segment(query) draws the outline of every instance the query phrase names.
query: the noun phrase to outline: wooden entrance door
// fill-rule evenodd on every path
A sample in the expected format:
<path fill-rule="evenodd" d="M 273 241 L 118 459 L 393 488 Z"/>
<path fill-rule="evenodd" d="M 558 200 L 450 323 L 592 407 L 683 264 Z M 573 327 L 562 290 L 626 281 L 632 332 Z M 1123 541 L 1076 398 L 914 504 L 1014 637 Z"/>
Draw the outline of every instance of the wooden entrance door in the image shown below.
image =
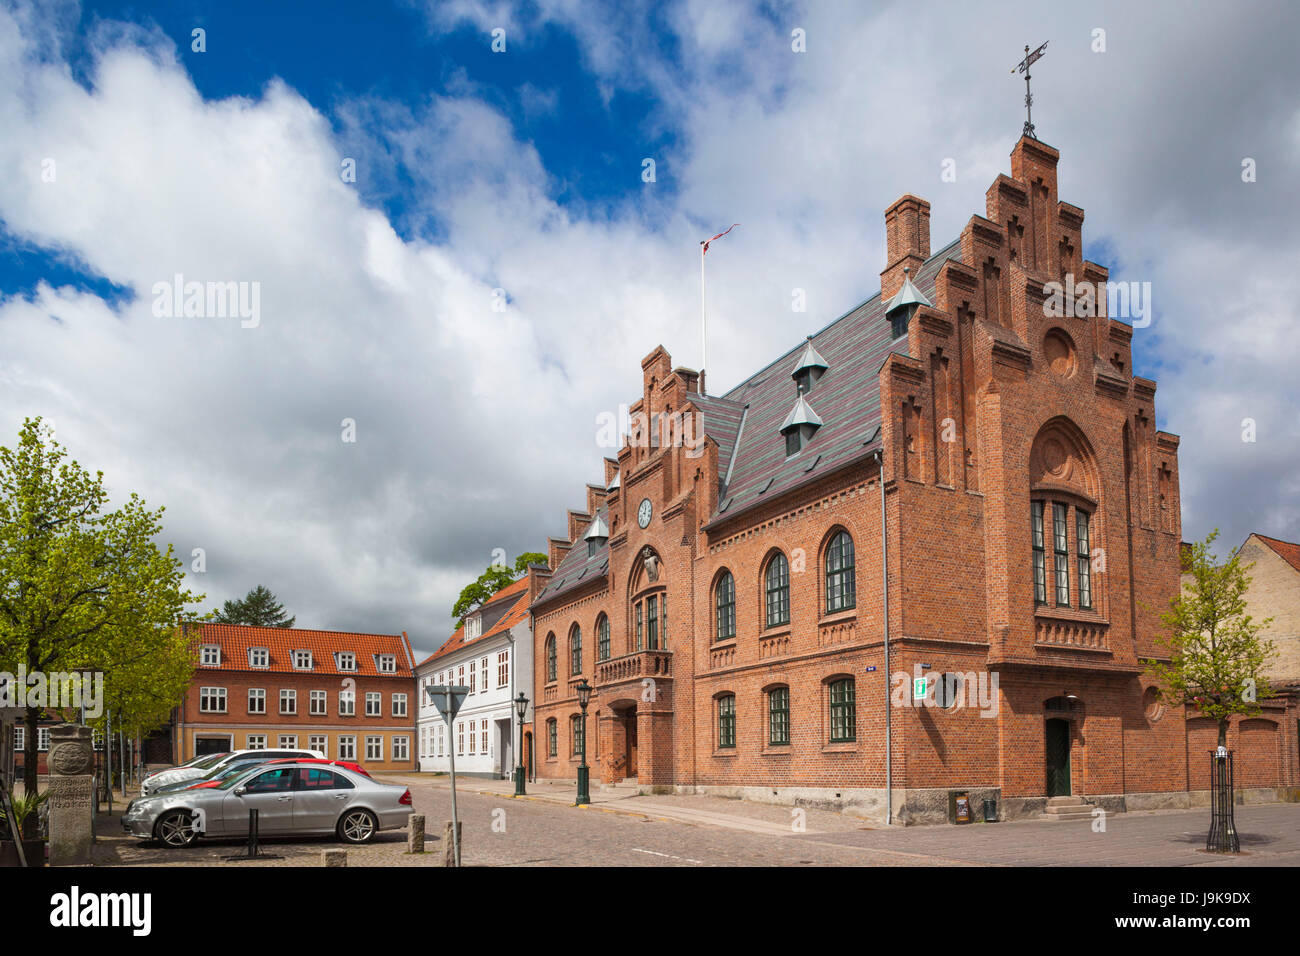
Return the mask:
<path fill-rule="evenodd" d="M 626 766 L 625 777 L 637 777 L 637 712 L 634 708 L 624 714 L 626 746 Z"/>
<path fill-rule="evenodd" d="M 1046 720 L 1045 742 L 1046 760 L 1047 792 L 1048 797 L 1071 795 L 1070 742 L 1070 721 L 1062 719 L 1053 718 Z"/>

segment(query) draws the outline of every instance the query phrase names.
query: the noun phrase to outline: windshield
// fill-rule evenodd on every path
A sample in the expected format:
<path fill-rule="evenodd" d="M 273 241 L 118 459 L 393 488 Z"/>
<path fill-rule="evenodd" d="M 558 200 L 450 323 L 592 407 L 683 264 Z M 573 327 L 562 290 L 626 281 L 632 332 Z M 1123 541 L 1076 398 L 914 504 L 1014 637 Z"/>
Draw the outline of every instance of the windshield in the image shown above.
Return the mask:
<path fill-rule="evenodd" d="M 189 765 L 188 766 L 198 769 L 210 769 L 230 754 L 226 753 L 220 753 L 211 755 Z"/>
<path fill-rule="evenodd" d="M 229 776 L 223 776 L 215 789 L 226 790 L 231 790 L 242 781 L 258 773 L 265 771 L 266 767 L 259 765 L 250 766 L 244 765 L 233 769 Z"/>

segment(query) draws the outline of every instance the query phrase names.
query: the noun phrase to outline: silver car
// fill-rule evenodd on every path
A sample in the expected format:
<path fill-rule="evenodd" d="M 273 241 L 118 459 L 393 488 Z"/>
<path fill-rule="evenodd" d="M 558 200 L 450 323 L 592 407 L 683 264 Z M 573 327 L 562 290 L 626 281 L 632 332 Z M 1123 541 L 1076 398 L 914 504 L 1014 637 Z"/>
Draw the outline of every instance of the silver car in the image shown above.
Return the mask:
<path fill-rule="evenodd" d="M 234 762 L 296 757 L 301 758 L 322 758 L 323 754 L 316 750 L 264 748 L 252 750 L 242 750 L 213 755 L 200 761 L 162 771 L 147 777 L 141 782 L 141 796 L 147 796 L 157 792 L 161 787 L 190 780 L 196 781 Z"/>
<path fill-rule="evenodd" d="M 409 788 L 384 784 L 334 765 L 292 763 L 250 767 L 246 773 L 228 778 L 209 788 L 177 791 L 133 800 L 122 817 L 124 832 L 142 839 L 155 839 L 170 848 L 192 846 L 199 837 L 230 838 L 247 837 L 250 810 L 258 809 L 258 830 L 261 837 L 337 834 L 345 843 L 367 844 L 378 831 L 406 827 L 412 808 Z"/>

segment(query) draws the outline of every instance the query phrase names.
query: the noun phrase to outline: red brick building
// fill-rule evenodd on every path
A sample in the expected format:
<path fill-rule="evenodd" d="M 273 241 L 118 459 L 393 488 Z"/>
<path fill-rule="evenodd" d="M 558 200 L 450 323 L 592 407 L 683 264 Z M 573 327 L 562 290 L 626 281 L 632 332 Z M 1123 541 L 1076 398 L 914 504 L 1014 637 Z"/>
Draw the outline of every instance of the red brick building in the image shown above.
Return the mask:
<path fill-rule="evenodd" d="M 195 628 L 196 671 L 176 716 L 177 764 L 200 753 L 245 749 L 276 748 L 320 750 L 329 758 L 359 761 L 371 770 L 415 770 L 418 763 L 415 748 L 416 703 L 413 654 L 407 636 L 232 625 L 204 624 Z"/>
<path fill-rule="evenodd" d="M 1202 798 L 1208 749 L 1181 712 L 1156 703 L 1142 661 L 1158 653 L 1159 615 L 1179 589 L 1179 438 L 1155 428 L 1155 382 L 1132 375 L 1132 326 L 1106 316 L 1107 290 L 1060 310 L 1051 282 L 1075 292 L 1108 280 L 1105 268 L 1081 258 L 1084 211 L 1057 198 L 1057 150 L 1023 137 L 987 194 L 985 216 L 974 215 L 952 243 L 931 251 L 928 202 L 906 195 L 885 210 L 888 261 L 877 294 L 721 396 L 702 395 L 699 373 L 676 367 L 662 346 L 645 357 L 630 438 L 550 547 L 551 578 L 533 603 L 538 775 L 574 777 L 582 730 L 574 686 L 585 677 L 595 686 L 586 752 L 597 779 L 841 807 L 909 823 L 946 820 L 952 790 L 997 800 L 1007 817 L 1038 813 L 1052 796 L 1074 796 L 1113 809 L 1187 805 Z M 1245 757 L 1238 775 L 1269 799 L 1298 784 L 1295 703 L 1289 700 Z"/>

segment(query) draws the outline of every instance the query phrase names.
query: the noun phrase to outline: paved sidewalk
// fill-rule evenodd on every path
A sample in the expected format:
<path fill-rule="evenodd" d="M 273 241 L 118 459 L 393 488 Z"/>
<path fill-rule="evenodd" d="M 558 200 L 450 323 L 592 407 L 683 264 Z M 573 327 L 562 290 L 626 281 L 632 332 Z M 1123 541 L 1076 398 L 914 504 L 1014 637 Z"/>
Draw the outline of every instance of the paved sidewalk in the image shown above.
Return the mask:
<path fill-rule="evenodd" d="M 865 819 L 846 813 L 756 803 L 742 800 L 698 795 L 651 795 L 638 793 L 635 787 L 603 787 L 595 784 L 591 790 L 591 810 L 628 815 L 657 821 L 701 825 L 774 836 L 849 831 L 874 826 Z M 518 799 L 573 807 L 576 796 L 576 781 L 537 780 L 526 785 L 527 795 Z M 483 778 L 457 777 L 457 791 L 514 799 L 514 781 Z M 450 790 L 450 776 L 427 774 L 380 774 L 381 779 L 395 783 L 399 780 L 407 786 L 427 786 Z"/>

